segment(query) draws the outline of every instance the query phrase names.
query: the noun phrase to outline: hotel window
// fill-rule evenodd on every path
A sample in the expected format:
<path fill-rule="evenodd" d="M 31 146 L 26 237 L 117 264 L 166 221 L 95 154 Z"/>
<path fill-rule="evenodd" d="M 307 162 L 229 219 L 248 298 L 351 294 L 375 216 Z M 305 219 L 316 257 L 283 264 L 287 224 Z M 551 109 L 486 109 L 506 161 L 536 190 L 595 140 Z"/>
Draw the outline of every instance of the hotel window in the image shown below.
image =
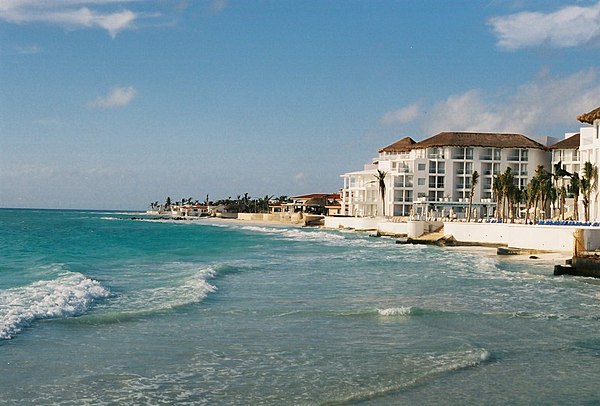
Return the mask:
<path fill-rule="evenodd" d="M 473 148 L 471 147 L 467 147 L 469 148 L 465 148 L 465 159 L 470 160 L 474 159 L 473 158 Z"/>
<path fill-rule="evenodd" d="M 520 159 L 520 150 L 518 149 L 511 149 L 509 155 L 508 160 L 511 161 L 519 161 Z"/>
<path fill-rule="evenodd" d="M 521 161 L 528 161 L 528 149 L 522 149 L 521 152 Z"/>
<path fill-rule="evenodd" d="M 418 185 L 420 186 L 424 186 L 425 184 L 425 178 L 418 178 Z"/>
<path fill-rule="evenodd" d="M 482 150 L 480 156 L 480 160 L 492 160 L 492 148 L 486 148 Z"/>
<path fill-rule="evenodd" d="M 494 160 L 501 160 L 501 149 L 495 148 L 494 147 L 493 152 Z"/>
<path fill-rule="evenodd" d="M 434 147 L 428 149 L 428 158 L 431 159 L 443 159 L 445 158 L 444 149 L 440 147 Z"/>
<path fill-rule="evenodd" d="M 436 161 L 429 161 L 429 173 L 432 174 L 436 173 L 437 171 L 437 165 Z"/>
<path fill-rule="evenodd" d="M 562 161 L 562 150 L 554 150 L 553 153 L 553 160 L 556 161 Z"/>
<path fill-rule="evenodd" d="M 418 171 L 425 171 L 426 169 L 426 164 L 424 163 L 419 163 L 418 166 Z"/>

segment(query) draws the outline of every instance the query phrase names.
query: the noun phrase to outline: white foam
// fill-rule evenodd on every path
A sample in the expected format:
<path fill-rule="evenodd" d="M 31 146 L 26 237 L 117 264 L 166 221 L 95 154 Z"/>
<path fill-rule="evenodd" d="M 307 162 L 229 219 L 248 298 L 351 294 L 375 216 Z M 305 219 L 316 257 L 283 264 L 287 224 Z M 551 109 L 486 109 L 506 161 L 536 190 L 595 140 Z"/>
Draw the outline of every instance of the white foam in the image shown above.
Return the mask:
<path fill-rule="evenodd" d="M 411 314 L 411 307 L 392 307 L 394 308 L 377 309 L 378 314 L 382 316 L 406 316 Z"/>
<path fill-rule="evenodd" d="M 55 280 L 43 281 L 38 281 L 27 286 L 0 291 L 0 339 L 11 339 L 36 319 L 67 317 L 75 316 L 85 313 L 95 299 L 109 296 L 110 292 L 98 282 L 88 278 L 79 273 L 65 272 Z"/>

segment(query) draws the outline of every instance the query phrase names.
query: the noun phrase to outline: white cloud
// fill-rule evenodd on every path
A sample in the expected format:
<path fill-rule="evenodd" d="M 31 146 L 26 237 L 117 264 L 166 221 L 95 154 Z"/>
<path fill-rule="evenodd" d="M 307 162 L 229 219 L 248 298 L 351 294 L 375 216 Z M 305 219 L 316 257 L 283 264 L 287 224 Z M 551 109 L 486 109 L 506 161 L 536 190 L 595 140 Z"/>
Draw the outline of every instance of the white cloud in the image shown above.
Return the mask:
<path fill-rule="evenodd" d="M 582 45 L 600 39 L 600 2 L 587 7 L 575 6 L 566 6 L 552 13 L 530 12 L 523 12 L 511 15 L 491 18 L 489 22 L 498 38 L 498 45 L 503 48 L 514 49 L 539 46 L 546 44 L 553 47 L 572 47 Z"/>
<path fill-rule="evenodd" d="M 405 124 L 410 122 L 416 119 L 420 112 L 420 108 L 419 104 L 415 103 L 410 105 L 394 111 L 389 112 L 384 115 L 381 120 L 382 124 L 387 126 L 395 124 Z"/>
<path fill-rule="evenodd" d="M 209 6 L 209 10 L 213 13 L 219 13 L 226 9 L 228 6 L 228 0 L 213 0 Z"/>
<path fill-rule="evenodd" d="M 129 104 L 133 100 L 137 93 L 136 89 L 132 86 L 127 87 L 118 87 L 112 88 L 106 96 L 98 98 L 88 103 L 88 106 L 92 108 L 108 108 L 123 107 Z"/>
<path fill-rule="evenodd" d="M 102 6 L 127 3 L 127 0 L 66 0 L 60 1 L 38 0 L 0 0 L 0 19 L 8 22 L 20 24 L 33 23 L 46 23 L 58 25 L 67 28 L 101 28 L 107 31 L 111 37 L 115 38 L 117 34 L 123 30 L 132 28 L 135 20 L 141 16 L 130 10 L 124 9 L 113 12 L 103 12 L 92 10 L 89 6 Z"/>
<path fill-rule="evenodd" d="M 428 110 L 430 121 L 422 122 L 422 128 L 426 135 L 432 135 L 442 131 L 478 131 L 501 132 L 516 132 L 528 135 L 557 135 L 555 134 L 544 134 L 544 129 L 557 124 L 565 124 L 577 128 L 579 124 L 576 120 L 577 115 L 598 107 L 598 94 L 600 94 L 600 84 L 597 69 L 587 69 L 565 77 L 554 77 L 544 71 L 540 73 L 531 81 L 515 89 L 512 96 L 500 99 L 486 94 L 480 90 L 470 90 L 462 94 L 454 95 L 436 103 Z"/>
<path fill-rule="evenodd" d="M 293 179 L 295 184 L 298 185 L 303 185 L 305 182 L 306 178 L 304 173 L 303 172 L 299 172 L 301 173 L 296 174 Z"/>
<path fill-rule="evenodd" d="M 15 49 L 18 54 L 25 55 L 30 55 L 37 54 L 41 52 L 41 48 L 37 45 L 19 45 L 15 46 Z"/>

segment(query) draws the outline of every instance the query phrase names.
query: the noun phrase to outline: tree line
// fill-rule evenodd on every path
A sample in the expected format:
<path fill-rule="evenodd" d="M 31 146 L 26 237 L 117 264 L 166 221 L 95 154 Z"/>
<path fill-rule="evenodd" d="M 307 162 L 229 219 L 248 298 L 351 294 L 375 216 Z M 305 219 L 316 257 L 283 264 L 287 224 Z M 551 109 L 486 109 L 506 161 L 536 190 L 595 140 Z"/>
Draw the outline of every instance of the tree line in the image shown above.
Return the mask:
<path fill-rule="evenodd" d="M 251 213 L 269 213 L 269 204 L 281 204 L 291 202 L 288 196 L 283 195 L 278 197 L 271 195 L 266 195 L 263 197 L 253 198 L 247 192 L 243 195 L 239 195 L 234 199 L 231 197 L 214 201 L 210 200 L 208 193 L 203 201 L 190 197 L 175 201 L 168 196 L 163 204 L 158 201 L 152 202 L 149 205 L 152 210 L 170 211 L 172 207 L 190 206 L 195 205 L 218 206 L 223 205 L 230 211 L 234 212 Z"/>
<path fill-rule="evenodd" d="M 549 172 L 540 164 L 536 169 L 535 174 L 525 188 L 519 188 L 516 184 L 515 178 L 509 166 L 503 173 L 493 177 L 492 189 L 496 204 L 496 216 L 504 221 L 508 220 L 513 221 L 518 216 L 517 212 L 519 208 L 525 206 L 525 222 L 531 221 L 535 222 L 549 205 L 552 209 L 552 213 L 558 212 L 558 216 L 563 220 L 565 216 L 566 198 L 572 196 L 574 201 L 573 220 L 579 220 L 579 210 L 578 205 L 580 198 L 584 208 L 584 221 L 590 221 L 590 205 L 593 193 L 598 189 L 598 168 L 590 162 L 585 162 L 581 175 L 577 172 L 571 173 L 562 168 L 562 164 L 559 162 L 553 166 L 553 172 Z"/>

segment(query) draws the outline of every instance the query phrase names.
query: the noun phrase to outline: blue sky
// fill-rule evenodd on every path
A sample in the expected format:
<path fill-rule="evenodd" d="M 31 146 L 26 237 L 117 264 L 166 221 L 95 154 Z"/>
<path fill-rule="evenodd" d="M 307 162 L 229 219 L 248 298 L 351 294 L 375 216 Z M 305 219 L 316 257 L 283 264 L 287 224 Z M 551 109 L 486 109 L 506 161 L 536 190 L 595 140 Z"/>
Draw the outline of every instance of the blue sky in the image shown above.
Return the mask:
<path fill-rule="evenodd" d="M 581 127 L 575 116 L 600 106 L 600 1 L 510 0 L 469 1 L 239 0 L 0 0 L 0 207 L 145 209 L 150 201 L 187 197 L 219 199 L 246 193 L 255 196 L 334 192 L 341 187 L 340 173 L 361 169 L 381 148 L 407 135 L 419 140 L 443 131 L 510 131 L 532 136 L 548 135 L 559 138 Z"/>

